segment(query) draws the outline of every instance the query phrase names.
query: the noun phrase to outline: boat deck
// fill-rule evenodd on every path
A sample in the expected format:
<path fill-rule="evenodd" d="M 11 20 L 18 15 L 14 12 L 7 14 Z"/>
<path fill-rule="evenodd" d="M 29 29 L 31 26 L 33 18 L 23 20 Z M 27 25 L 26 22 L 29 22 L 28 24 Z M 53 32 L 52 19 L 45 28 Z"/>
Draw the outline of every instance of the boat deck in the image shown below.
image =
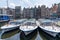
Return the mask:
<path fill-rule="evenodd" d="M 52 32 L 60 32 L 60 26 L 58 25 L 54 22 L 49 20 L 48 22 L 46 21 L 39 21 L 37 22 L 40 28 L 51 31 Z"/>
<path fill-rule="evenodd" d="M 54 26 L 43 26 L 45 27 L 41 27 L 44 29 L 57 32 L 60 32 L 60 27 Z"/>
<path fill-rule="evenodd" d="M 26 31 L 33 30 L 38 27 L 36 26 L 20 26 L 20 29 Z"/>
<path fill-rule="evenodd" d="M 2 29 L 4 29 L 16 27 L 19 25 L 5 25 L 0 28 Z"/>
<path fill-rule="evenodd" d="M 27 21 L 23 23 L 20 27 L 20 30 L 27 31 L 33 30 L 37 28 L 38 27 L 36 23 L 36 20 L 27 20 Z"/>

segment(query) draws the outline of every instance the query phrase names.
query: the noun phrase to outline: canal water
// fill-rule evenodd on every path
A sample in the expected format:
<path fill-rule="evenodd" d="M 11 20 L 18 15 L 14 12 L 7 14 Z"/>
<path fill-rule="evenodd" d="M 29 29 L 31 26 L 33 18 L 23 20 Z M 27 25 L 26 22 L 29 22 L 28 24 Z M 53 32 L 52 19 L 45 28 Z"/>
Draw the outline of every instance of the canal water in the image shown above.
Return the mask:
<path fill-rule="evenodd" d="M 55 38 L 51 36 L 44 32 L 44 31 L 36 29 L 38 30 L 36 31 L 29 36 L 25 36 L 24 33 L 21 33 L 23 32 L 18 29 L 16 29 L 8 32 L 6 32 L 2 34 L 2 30 L 0 30 L 0 40 L 60 40 L 60 38 Z M 3 25 L 5 24 L 3 23 L 2 23 Z M 2 26 L 1 23 L 0 26 Z"/>

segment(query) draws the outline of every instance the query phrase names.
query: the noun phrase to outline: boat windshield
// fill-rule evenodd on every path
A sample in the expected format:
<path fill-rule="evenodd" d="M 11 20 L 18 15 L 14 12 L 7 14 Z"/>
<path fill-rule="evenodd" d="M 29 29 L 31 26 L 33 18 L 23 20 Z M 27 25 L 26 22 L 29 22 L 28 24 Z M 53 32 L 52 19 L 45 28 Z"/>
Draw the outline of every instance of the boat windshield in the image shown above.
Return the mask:
<path fill-rule="evenodd" d="M 31 26 L 35 26 L 37 24 L 32 22 L 31 22 L 27 22 L 24 24 L 23 25 Z"/>
<path fill-rule="evenodd" d="M 21 24 L 21 22 L 10 22 L 10 24 L 15 24 L 13 25 Z"/>
<path fill-rule="evenodd" d="M 50 22 L 45 22 L 40 24 L 43 26 L 49 26 L 56 25 L 54 23 Z"/>

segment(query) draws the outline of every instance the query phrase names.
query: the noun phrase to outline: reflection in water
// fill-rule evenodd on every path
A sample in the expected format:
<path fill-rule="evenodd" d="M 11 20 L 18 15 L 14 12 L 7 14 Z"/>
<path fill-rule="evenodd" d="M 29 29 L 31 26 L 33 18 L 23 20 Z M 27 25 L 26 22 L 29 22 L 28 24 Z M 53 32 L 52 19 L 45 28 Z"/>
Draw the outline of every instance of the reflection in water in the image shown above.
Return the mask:
<path fill-rule="evenodd" d="M 20 33 L 20 40 L 28 40 L 25 35 L 23 31 Z"/>
<path fill-rule="evenodd" d="M 2 38 L 4 38 L 4 40 L 60 40 L 58 38 L 54 38 L 42 31 L 43 30 L 38 31 L 38 30 L 31 34 L 27 36 L 23 33 L 25 32 L 21 32 L 18 28 L 17 30 L 12 30 L 14 31 L 7 32 L 2 35 Z"/>
<path fill-rule="evenodd" d="M 53 37 L 41 30 L 39 30 L 40 36 L 41 36 L 43 40 L 55 40 L 57 39 Z"/>
<path fill-rule="evenodd" d="M 46 34 L 41 31 L 43 30 L 39 30 L 39 33 L 41 37 L 43 40 L 47 40 L 46 36 L 43 34 Z"/>
<path fill-rule="evenodd" d="M 2 31 L 0 29 L 0 39 L 1 37 Z"/>
<path fill-rule="evenodd" d="M 33 31 L 31 34 L 30 32 L 30 35 L 25 36 L 30 40 L 34 39 L 33 40 L 36 38 L 37 34 L 37 30 Z"/>
<path fill-rule="evenodd" d="M 19 37 L 20 33 L 18 33 L 8 38 L 4 39 L 5 40 L 20 40 L 20 35 Z"/>
<path fill-rule="evenodd" d="M 31 40 L 35 40 L 35 38 L 36 38 L 38 33 L 36 31 L 35 34 L 31 39 Z"/>
<path fill-rule="evenodd" d="M 11 37 L 11 36 L 17 34 L 15 33 L 19 33 L 20 30 L 14 29 L 16 30 L 14 30 L 7 32 L 3 33 L 1 37 L 3 39 Z"/>
<path fill-rule="evenodd" d="M 2 39 L 7 40 L 60 40 L 60 37 L 57 36 L 56 38 L 52 37 L 43 31 L 41 30 L 37 30 L 31 34 L 26 36 L 25 36 L 24 32 L 22 32 L 18 29 L 13 30 L 8 32 L 3 33 L 1 37 Z M 0 29 L 0 35 L 2 31 Z"/>
<path fill-rule="evenodd" d="M 37 38 L 36 36 L 35 40 L 42 40 L 42 38 L 39 33 L 38 31 Z"/>
<path fill-rule="evenodd" d="M 28 35 L 25 35 L 24 32 L 21 32 L 20 37 L 21 40 L 35 40 L 35 39 L 37 35 L 37 30 L 33 32 Z"/>
<path fill-rule="evenodd" d="M 2 26 L 8 22 L 0 22 L 0 27 Z M 0 29 L 0 39 L 1 37 L 2 32 L 1 28 Z"/>

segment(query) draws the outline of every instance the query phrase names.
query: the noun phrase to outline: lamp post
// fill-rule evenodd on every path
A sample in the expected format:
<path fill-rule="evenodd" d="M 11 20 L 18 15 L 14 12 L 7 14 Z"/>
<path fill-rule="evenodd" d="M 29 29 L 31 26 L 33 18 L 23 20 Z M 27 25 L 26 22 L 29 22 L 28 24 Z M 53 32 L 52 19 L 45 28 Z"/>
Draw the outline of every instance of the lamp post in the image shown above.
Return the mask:
<path fill-rule="evenodd" d="M 8 7 L 8 0 L 7 1 L 7 9 Z"/>

